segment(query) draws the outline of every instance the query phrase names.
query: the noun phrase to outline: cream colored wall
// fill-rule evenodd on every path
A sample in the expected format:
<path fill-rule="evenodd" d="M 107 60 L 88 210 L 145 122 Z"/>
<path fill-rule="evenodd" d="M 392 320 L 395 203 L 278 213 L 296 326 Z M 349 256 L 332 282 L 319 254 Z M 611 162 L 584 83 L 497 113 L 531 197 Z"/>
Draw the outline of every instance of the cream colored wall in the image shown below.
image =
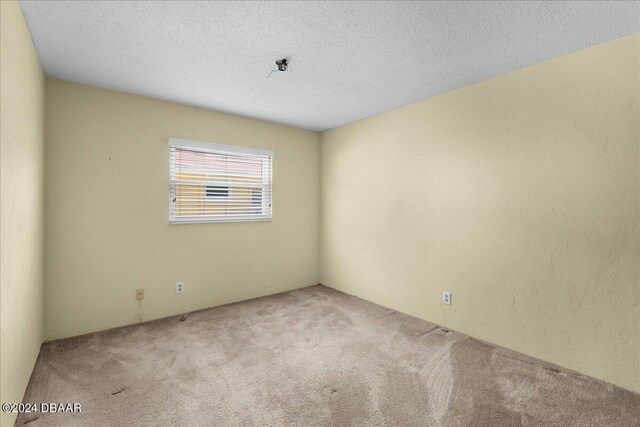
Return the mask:
<path fill-rule="evenodd" d="M 1 402 L 21 402 L 42 342 L 43 279 L 44 175 L 44 82 L 43 73 L 18 3 L 14 1 L 1 1 L 0 6 L 0 174 L 1 199 L 0 224 L 1 245 L 0 292 L 1 365 L 0 398 Z M 0 425 L 5 426 L 13 425 L 15 414 L 2 412 Z"/>
<path fill-rule="evenodd" d="M 323 133 L 321 141 L 321 283 L 466 333 L 640 392 L 640 109 L 640 35 L 636 34 L 527 68 Z M 452 291 L 454 305 L 446 306 L 440 302 L 442 290 Z"/>
<path fill-rule="evenodd" d="M 49 339 L 71 336 L 171 315 L 316 284 L 319 277 L 319 134 L 313 132 L 53 79 L 46 79 L 46 202 L 45 269 L 46 273 L 45 336 Z M 190 224 L 168 224 L 168 140 L 170 136 L 227 144 L 273 149 L 276 153 L 273 166 L 273 222 Z M 135 288 L 145 288 L 145 299 L 139 304 L 135 299 Z M 176 295 L 174 288 L 177 281 L 185 281 L 185 294 Z"/>

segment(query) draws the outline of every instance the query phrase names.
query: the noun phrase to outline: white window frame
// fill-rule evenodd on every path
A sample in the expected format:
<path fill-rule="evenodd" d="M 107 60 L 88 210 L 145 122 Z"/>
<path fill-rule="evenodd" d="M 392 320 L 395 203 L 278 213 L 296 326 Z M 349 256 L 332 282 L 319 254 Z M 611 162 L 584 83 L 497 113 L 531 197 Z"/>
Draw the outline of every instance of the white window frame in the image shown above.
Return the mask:
<path fill-rule="evenodd" d="M 272 150 L 262 149 L 250 147 L 229 145 L 171 137 L 168 142 L 169 150 L 169 224 L 201 223 L 222 222 L 242 222 L 265 221 L 272 221 L 273 217 L 273 208 L 272 204 L 273 194 L 273 159 L 276 153 Z M 176 217 L 174 200 L 175 198 L 175 193 L 173 156 L 171 154 L 171 148 L 180 148 L 186 150 L 220 154 L 246 154 L 264 157 L 263 164 L 263 171 L 268 171 L 267 193 L 272 197 L 262 197 L 262 208 L 261 212 L 267 212 L 260 215 L 251 214 L 235 215 L 226 215 L 218 217 Z M 205 197 L 208 199 L 223 200 L 227 198 L 209 197 Z M 263 182 L 262 191 L 265 192 L 264 183 L 265 176 Z M 229 187 L 229 198 L 233 189 Z M 271 168 L 265 168 L 270 162 Z M 206 185 L 204 191 L 206 196 Z"/>

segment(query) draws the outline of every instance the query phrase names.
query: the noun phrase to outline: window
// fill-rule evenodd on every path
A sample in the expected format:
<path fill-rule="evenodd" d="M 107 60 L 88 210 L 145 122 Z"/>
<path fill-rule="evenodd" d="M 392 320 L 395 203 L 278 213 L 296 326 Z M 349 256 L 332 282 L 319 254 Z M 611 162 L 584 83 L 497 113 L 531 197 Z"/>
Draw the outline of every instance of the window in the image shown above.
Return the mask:
<path fill-rule="evenodd" d="M 263 221 L 272 219 L 272 160 L 275 152 L 267 150 L 210 143 L 172 138 L 169 141 L 170 158 L 169 221 L 174 223 L 244 221 Z"/>

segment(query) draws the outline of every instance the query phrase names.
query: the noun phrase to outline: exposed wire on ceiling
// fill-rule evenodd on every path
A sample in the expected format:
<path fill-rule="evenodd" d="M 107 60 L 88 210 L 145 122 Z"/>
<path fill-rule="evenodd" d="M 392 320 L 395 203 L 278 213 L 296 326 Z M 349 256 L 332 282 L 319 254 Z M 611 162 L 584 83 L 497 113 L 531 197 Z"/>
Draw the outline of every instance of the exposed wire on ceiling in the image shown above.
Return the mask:
<path fill-rule="evenodd" d="M 288 67 L 288 63 L 287 59 L 283 58 L 283 59 L 276 60 L 276 62 L 277 68 L 270 71 L 270 72 L 266 78 L 270 78 L 272 73 L 278 71 L 282 72 L 287 71 Z"/>

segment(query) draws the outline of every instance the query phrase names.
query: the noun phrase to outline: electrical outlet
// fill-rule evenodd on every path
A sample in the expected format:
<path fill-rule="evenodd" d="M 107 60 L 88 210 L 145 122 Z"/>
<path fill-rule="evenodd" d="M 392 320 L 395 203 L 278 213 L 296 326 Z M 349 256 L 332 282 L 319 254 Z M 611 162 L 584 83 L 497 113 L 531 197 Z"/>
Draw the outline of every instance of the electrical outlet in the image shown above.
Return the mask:
<path fill-rule="evenodd" d="M 144 298 L 144 289 L 142 288 L 140 289 L 136 289 L 136 300 L 143 300 Z"/>
<path fill-rule="evenodd" d="M 451 305 L 452 301 L 451 293 L 447 291 L 443 291 L 442 294 L 442 303 L 444 304 Z"/>
<path fill-rule="evenodd" d="M 182 282 L 178 282 L 176 284 L 175 291 L 178 295 L 179 294 L 184 292 L 184 283 Z"/>

